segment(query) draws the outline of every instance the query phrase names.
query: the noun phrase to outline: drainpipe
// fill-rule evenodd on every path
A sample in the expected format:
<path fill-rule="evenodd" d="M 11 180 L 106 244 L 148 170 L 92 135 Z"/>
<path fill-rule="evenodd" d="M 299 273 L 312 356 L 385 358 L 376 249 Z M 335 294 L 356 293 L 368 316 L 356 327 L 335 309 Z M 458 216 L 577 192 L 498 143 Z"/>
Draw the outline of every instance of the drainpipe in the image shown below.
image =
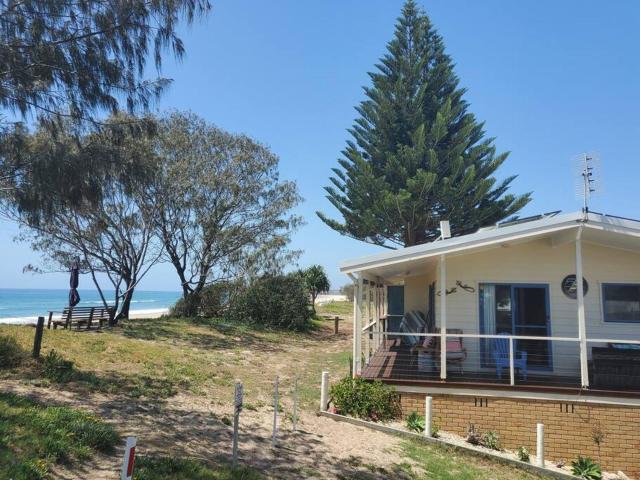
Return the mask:
<path fill-rule="evenodd" d="M 581 384 L 583 388 L 589 388 L 588 367 L 588 354 L 586 336 L 586 327 L 584 302 L 583 273 L 581 240 L 583 229 L 582 224 L 578 229 L 575 248 L 576 260 L 576 282 L 577 300 L 578 332 L 580 347 L 580 358 Z"/>

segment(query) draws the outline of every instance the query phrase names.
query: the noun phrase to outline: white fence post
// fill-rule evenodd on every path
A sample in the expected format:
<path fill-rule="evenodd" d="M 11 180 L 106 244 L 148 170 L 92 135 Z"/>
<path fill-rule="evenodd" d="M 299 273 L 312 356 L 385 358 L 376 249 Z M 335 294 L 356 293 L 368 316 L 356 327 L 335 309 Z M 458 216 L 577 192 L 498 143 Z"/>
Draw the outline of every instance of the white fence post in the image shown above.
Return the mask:
<path fill-rule="evenodd" d="M 320 407 L 320 411 L 326 411 L 327 409 L 328 400 L 329 378 L 329 371 L 323 371 L 322 374 L 321 384 Z"/>
<path fill-rule="evenodd" d="M 279 378 L 280 377 L 276 376 L 274 390 L 274 415 L 273 422 L 272 443 L 273 447 L 276 445 L 277 433 L 278 408 L 279 403 L 278 396 L 278 392 Z"/>
<path fill-rule="evenodd" d="M 545 468 L 544 455 L 544 425 L 541 423 L 537 423 L 537 448 L 536 452 L 537 458 L 537 466 Z"/>
<path fill-rule="evenodd" d="M 509 355 L 510 377 L 510 383 L 512 386 L 515 385 L 515 380 L 514 357 L 514 341 L 512 336 L 509 336 Z"/>
<path fill-rule="evenodd" d="M 232 464 L 233 468 L 237 468 L 238 446 L 239 416 L 242 409 L 243 401 L 243 386 L 241 382 L 236 382 L 235 386 L 234 399 L 234 413 L 233 426 L 232 449 Z"/>
<path fill-rule="evenodd" d="M 433 432 L 432 425 L 432 396 L 426 396 L 425 401 L 425 425 L 424 436 L 431 437 Z"/>
<path fill-rule="evenodd" d="M 294 432 L 296 431 L 297 427 L 297 420 L 298 412 L 297 414 L 298 407 L 297 409 L 298 399 L 298 376 L 296 375 L 294 383 L 294 391 L 293 408 L 292 427 Z"/>
<path fill-rule="evenodd" d="M 135 462 L 136 437 L 132 436 L 127 437 L 121 472 L 121 480 L 130 480 L 133 478 L 134 460 Z"/>

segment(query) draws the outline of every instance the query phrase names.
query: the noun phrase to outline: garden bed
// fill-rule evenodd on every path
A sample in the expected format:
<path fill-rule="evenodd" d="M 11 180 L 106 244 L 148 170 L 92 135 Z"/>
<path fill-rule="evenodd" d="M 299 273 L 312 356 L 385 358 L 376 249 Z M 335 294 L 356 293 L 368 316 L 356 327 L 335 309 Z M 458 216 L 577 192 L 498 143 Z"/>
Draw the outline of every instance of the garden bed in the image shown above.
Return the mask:
<path fill-rule="evenodd" d="M 459 450 L 503 463 L 544 476 L 560 479 L 569 479 L 574 480 L 578 478 L 572 475 L 569 471 L 559 468 L 551 462 L 546 462 L 546 468 L 518 460 L 516 454 L 505 450 L 499 451 L 476 445 L 469 444 L 463 438 L 448 432 L 439 432 L 437 438 L 427 436 L 409 431 L 399 422 L 390 422 L 385 424 L 372 422 L 328 412 L 320 412 L 321 415 L 337 421 L 350 423 L 356 425 L 387 433 Z"/>

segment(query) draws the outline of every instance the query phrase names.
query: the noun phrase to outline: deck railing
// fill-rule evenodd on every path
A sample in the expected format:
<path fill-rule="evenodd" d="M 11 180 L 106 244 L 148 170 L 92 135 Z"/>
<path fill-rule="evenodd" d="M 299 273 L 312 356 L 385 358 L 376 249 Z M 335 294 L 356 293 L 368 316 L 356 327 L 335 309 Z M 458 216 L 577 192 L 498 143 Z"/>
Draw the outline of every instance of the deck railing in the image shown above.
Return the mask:
<path fill-rule="evenodd" d="M 585 386 L 580 357 L 581 339 L 576 337 L 555 337 L 502 334 L 476 334 L 462 333 L 451 329 L 444 333 L 423 333 L 389 332 L 380 327 L 379 322 L 371 321 L 363 328 L 362 355 L 362 375 L 371 378 L 411 381 L 437 381 L 505 384 L 579 388 Z M 590 388 L 603 390 L 640 391 L 640 340 L 601 338 L 589 338 L 585 341 L 588 354 L 587 376 Z M 444 346 L 446 354 L 441 354 Z"/>

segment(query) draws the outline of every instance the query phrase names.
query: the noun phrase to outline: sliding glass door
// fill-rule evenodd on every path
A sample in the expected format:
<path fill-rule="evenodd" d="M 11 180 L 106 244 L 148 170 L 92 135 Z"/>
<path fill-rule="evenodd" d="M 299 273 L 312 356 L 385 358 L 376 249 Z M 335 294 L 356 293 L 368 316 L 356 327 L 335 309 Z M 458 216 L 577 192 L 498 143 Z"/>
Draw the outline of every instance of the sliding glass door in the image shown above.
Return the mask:
<path fill-rule="evenodd" d="M 546 337 L 550 334 L 549 316 L 548 285 L 514 284 L 487 284 L 480 284 L 480 328 L 481 334 L 507 334 L 512 335 Z M 515 348 L 517 352 L 527 352 L 527 368 L 551 368 L 551 346 L 549 341 L 531 340 L 517 340 Z M 494 365 L 494 356 L 495 340 L 486 339 L 482 343 L 481 349 L 483 366 L 490 367 Z"/>

